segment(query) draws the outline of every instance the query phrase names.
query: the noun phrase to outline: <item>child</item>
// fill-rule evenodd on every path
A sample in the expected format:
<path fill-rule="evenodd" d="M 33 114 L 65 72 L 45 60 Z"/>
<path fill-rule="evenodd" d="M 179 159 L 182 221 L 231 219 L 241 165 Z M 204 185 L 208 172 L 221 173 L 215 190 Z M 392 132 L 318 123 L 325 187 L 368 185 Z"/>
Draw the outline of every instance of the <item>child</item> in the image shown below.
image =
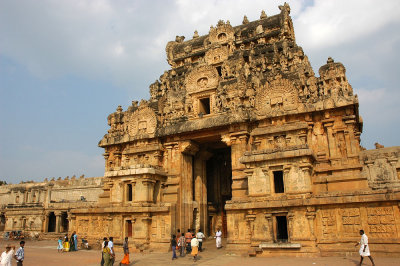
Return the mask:
<path fill-rule="evenodd" d="M 176 236 L 174 235 L 172 235 L 171 245 L 172 249 L 172 260 L 177 259 L 176 252 L 176 245 L 177 247 Z"/>
<path fill-rule="evenodd" d="M 63 248 L 62 237 L 59 237 L 58 242 L 58 247 L 57 248 L 58 252 L 63 252 Z"/>

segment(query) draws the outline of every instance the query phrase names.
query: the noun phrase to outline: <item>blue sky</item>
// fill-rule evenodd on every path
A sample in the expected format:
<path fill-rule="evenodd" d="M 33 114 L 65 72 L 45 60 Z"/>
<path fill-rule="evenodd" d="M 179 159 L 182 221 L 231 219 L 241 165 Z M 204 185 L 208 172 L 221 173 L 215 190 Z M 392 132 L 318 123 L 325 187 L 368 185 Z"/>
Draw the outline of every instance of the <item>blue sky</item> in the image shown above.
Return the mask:
<path fill-rule="evenodd" d="M 169 67 L 166 61 L 165 48 L 168 41 L 174 40 L 176 35 L 184 35 L 189 40 L 197 29 L 200 35 L 207 34 L 210 26 L 216 24 L 219 19 L 230 20 L 232 25 L 239 25 L 246 14 L 250 20 L 258 19 L 262 9 L 270 16 L 279 13 L 278 5 L 284 3 L 280 1 L 227 1 L 121 1 L 101 0 L 97 1 L 75 0 L 62 1 L 48 0 L 35 1 L 31 0 L 12 1 L 2 0 L 0 4 L 0 179 L 12 183 L 29 180 L 41 181 L 45 178 L 70 176 L 74 175 L 101 176 L 104 172 L 103 150 L 96 145 L 108 129 L 106 117 L 120 105 L 125 109 L 134 101 L 149 97 L 148 88 Z M 400 1 L 373 1 L 317 0 L 313 1 L 289 1 L 297 42 L 308 56 L 317 76 L 319 66 L 324 65 L 329 55 L 346 66 L 349 81 L 360 100 L 360 112 L 364 120 L 364 132 L 361 137 L 363 146 L 371 149 L 376 141 L 387 146 L 399 145 L 398 134 L 399 130 L 400 68 L 398 64 L 400 58 Z"/>

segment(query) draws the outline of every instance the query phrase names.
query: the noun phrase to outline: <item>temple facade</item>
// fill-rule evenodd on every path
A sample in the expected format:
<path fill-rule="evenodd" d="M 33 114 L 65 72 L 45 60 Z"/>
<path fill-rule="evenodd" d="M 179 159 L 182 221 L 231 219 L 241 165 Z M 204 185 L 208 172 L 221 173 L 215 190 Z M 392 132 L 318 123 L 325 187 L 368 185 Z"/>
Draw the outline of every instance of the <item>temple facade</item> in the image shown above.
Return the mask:
<path fill-rule="evenodd" d="M 268 16 L 263 11 L 259 20 L 249 22 L 245 16 L 242 25 L 232 26 L 229 21 L 220 21 L 210 28 L 208 35 L 201 36 L 195 31 L 192 39 L 185 41 L 183 36 L 178 36 L 165 47 L 170 68 L 154 83 L 150 85 L 150 100 L 135 101 L 124 111 L 120 106 L 108 118 L 109 130 L 99 142 L 99 147 L 104 148 L 105 174 L 89 194 L 96 197 L 91 203 L 82 201 L 65 210 L 69 230 L 94 239 L 111 236 L 120 242 L 128 236 L 138 249 L 165 250 L 169 248 L 170 238 L 177 230 L 200 229 L 209 237 L 220 227 L 227 242 L 227 249 L 246 251 L 251 255 L 266 256 L 283 254 L 297 256 L 335 255 L 356 252 L 354 245 L 359 239 L 359 229 L 365 230 L 374 253 L 400 254 L 400 147 L 385 148 L 377 143 L 375 150 L 366 150 L 359 145 L 363 122 L 359 112 L 358 99 L 347 79 L 345 66 L 329 57 L 316 76 L 306 55 L 296 43 L 289 5 L 285 4 L 278 15 Z M 4 215 L 8 220 L 19 209 L 5 208 Z M 49 218 L 45 214 L 41 232 L 46 232 Z"/>

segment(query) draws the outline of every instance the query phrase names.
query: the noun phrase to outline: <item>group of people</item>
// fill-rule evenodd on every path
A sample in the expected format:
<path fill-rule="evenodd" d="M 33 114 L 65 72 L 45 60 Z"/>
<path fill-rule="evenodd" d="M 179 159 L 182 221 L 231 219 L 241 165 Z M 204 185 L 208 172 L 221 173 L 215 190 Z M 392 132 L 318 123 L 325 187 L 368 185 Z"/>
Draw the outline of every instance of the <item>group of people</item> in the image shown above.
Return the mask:
<path fill-rule="evenodd" d="M 58 246 L 57 248 L 58 252 L 65 252 L 74 251 L 78 251 L 78 241 L 76 232 L 74 231 L 71 236 L 72 237 L 68 238 L 68 234 L 65 234 L 64 238 L 62 240 L 62 237 L 59 237 L 58 242 Z"/>
<path fill-rule="evenodd" d="M 21 240 L 19 249 L 15 252 L 15 254 L 14 256 L 15 246 L 6 245 L 6 249 L 1 255 L 0 265 L 3 266 L 11 266 L 12 264 L 12 258 L 14 258 L 17 262 L 17 266 L 21 266 L 23 265 L 24 257 L 24 251 L 25 241 L 22 241 Z"/>
<path fill-rule="evenodd" d="M 101 266 L 111 266 L 114 264 L 115 260 L 115 253 L 114 248 L 113 237 L 105 237 L 103 238 L 102 247 Z M 128 237 L 125 237 L 123 245 L 124 257 L 120 264 L 124 264 L 129 265 L 130 263 L 129 256 L 129 252 Z"/>
<path fill-rule="evenodd" d="M 205 240 L 205 236 L 200 228 L 196 234 L 194 229 L 189 229 L 185 234 L 181 233 L 180 229 L 177 230 L 177 235 L 172 235 L 171 243 L 172 255 L 172 260 L 177 259 L 176 252 L 178 250 L 181 257 L 185 256 L 185 249 L 187 255 L 189 253 L 193 256 L 193 260 L 196 261 L 198 253 L 203 251 L 203 240 Z M 215 235 L 216 243 L 217 248 L 222 248 L 222 243 L 221 238 L 223 233 L 218 229 Z"/>

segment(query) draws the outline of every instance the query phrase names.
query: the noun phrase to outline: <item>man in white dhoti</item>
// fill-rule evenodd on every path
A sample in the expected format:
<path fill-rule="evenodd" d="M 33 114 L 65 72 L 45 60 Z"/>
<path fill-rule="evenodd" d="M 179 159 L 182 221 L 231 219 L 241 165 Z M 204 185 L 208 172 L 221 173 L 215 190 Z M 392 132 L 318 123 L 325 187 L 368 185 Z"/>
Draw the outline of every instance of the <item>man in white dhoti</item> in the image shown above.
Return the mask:
<path fill-rule="evenodd" d="M 217 248 L 221 248 L 222 246 L 222 233 L 219 228 L 218 229 L 215 236 L 216 240 L 216 246 Z"/>
<path fill-rule="evenodd" d="M 371 261 L 373 266 L 375 265 L 373 259 L 370 255 L 369 245 L 368 242 L 368 238 L 366 234 L 365 235 L 364 230 L 360 230 L 361 239 L 359 243 L 356 244 L 356 246 L 360 244 L 361 245 L 359 251 L 359 253 L 361 257 L 360 262 L 360 266 L 362 265 L 363 260 L 365 256 L 369 257 L 369 258 Z"/>

